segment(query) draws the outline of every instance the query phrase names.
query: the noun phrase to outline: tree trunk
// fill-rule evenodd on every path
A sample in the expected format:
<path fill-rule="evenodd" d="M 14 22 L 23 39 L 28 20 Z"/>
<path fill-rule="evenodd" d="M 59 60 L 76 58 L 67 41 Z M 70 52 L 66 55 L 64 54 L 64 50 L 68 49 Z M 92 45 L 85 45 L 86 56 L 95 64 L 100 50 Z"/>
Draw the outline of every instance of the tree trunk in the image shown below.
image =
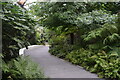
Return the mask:
<path fill-rule="evenodd" d="M 70 44 L 73 45 L 74 43 L 74 33 L 70 33 Z"/>
<path fill-rule="evenodd" d="M 118 31 L 120 31 L 120 10 L 118 13 Z M 119 33 L 120 35 L 120 32 L 118 32 Z"/>

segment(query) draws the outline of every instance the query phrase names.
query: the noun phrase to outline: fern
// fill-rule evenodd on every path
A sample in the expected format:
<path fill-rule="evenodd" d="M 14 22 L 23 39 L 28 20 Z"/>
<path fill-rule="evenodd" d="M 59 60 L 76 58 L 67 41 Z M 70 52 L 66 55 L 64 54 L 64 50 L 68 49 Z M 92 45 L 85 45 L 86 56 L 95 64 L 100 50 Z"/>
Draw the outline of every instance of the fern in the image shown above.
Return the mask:
<path fill-rule="evenodd" d="M 110 34 L 117 33 L 118 32 L 118 28 L 114 25 L 106 23 L 106 24 L 103 25 L 104 29 L 108 31 Z"/>
<path fill-rule="evenodd" d="M 14 59 L 8 63 L 6 64 L 3 60 L 3 70 L 4 74 L 6 74 L 10 73 L 11 74 L 5 77 L 8 77 L 9 76 L 14 79 L 22 79 L 27 80 L 31 78 L 44 78 L 44 76 L 42 72 L 41 71 L 40 67 L 38 67 L 38 65 L 32 61 L 30 59 L 28 56 L 24 57 L 22 56 L 16 59 Z"/>
<path fill-rule="evenodd" d="M 113 45 L 114 42 L 114 44 L 117 43 L 120 39 L 120 38 L 119 34 L 115 33 L 113 33 L 113 34 L 107 37 L 103 40 L 103 44 L 109 45 Z"/>
<path fill-rule="evenodd" d="M 111 51 L 109 53 L 113 54 L 117 54 L 120 58 L 120 47 L 113 47 Z"/>
<path fill-rule="evenodd" d="M 102 48 L 103 47 L 105 46 L 99 42 L 97 43 L 88 45 L 88 48 L 91 49 L 97 50 Z"/>
<path fill-rule="evenodd" d="M 111 24 L 104 24 L 102 28 L 99 28 L 88 33 L 88 34 L 85 38 L 84 36 L 84 41 L 88 42 L 97 41 L 103 40 L 105 38 L 110 35 L 114 33 L 117 33 L 118 31 L 117 27 Z"/>

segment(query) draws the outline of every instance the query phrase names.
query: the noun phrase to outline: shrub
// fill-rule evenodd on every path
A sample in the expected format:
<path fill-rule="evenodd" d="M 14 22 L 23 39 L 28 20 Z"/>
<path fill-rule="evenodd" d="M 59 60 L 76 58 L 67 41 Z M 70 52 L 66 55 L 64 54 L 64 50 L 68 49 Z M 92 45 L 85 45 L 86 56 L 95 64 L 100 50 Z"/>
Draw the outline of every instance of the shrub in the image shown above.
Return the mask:
<path fill-rule="evenodd" d="M 89 58 L 94 54 L 94 53 L 89 50 L 84 50 L 83 48 L 81 49 L 80 49 L 76 51 L 77 50 L 71 51 L 67 56 L 66 54 L 66 59 L 67 59 L 73 63 L 75 64 L 79 64 L 83 66 L 89 65 L 90 64 L 94 64 L 93 60 Z M 85 62 L 85 63 L 84 64 L 84 62 Z"/>
<path fill-rule="evenodd" d="M 120 38 L 119 34 L 115 33 L 113 33 L 113 34 L 109 36 L 104 39 L 103 44 L 110 45 L 116 44 L 117 42 L 117 45 L 120 40 Z"/>
<path fill-rule="evenodd" d="M 99 77 L 102 78 L 118 78 L 116 79 L 120 78 L 120 66 L 119 68 L 120 64 L 120 58 L 117 52 L 115 53 L 106 53 L 105 51 L 101 51 L 97 53 L 95 53 L 89 50 L 81 49 L 79 50 L 70 52 L 67 56 L 66 54 L 66 59 L 73 63 L 73 64 L 77 64 L 83 66 L 85 69 L 91 71 L 89 72 L 93 72 L 98 73 Z"/>
<path fill-rule="evenodd" d="M 35 44 L 36 42 L 34 35 L 35 37 L 35 30 L 34 30 L 35 28 L 34 27 L 36 22 L 32 19 L 30 17 L 27 13 L 26 11 L 25 11 L 21 8 L 15 4 L 11 2 L 0 2 L 1 6 L 2 6 L 2 10 L 0 15 L 3 17 L 0 17 L 0 18 L 2 21 L 2 26 L 3 24 L 2 31 L 2 39 L 3 43 L 2 50 L 4 58 L 4 60 L 8 61 L 19 56 L 19 49 L 27 46 L 30 44 Z"/>

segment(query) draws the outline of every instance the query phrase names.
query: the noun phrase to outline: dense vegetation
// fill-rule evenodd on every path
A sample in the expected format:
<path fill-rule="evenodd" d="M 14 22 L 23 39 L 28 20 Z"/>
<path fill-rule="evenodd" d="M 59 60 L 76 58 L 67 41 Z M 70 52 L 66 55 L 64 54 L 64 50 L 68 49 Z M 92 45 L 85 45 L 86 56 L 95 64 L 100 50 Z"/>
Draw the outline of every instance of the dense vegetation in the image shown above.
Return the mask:
<path fill-rule="evenodd" d="M 108 2 L 103 2 L 105 3 L 99 2 L 94 3 L 90 2 L 84 2 L 80 3 L 76 2 L 56 2 L 52 3 L 37 3 L 31 7 L 31 13 L 35 15 L 40 18 L 40 23 L 46 28 L 50 31 L 47 31 L 49 38 L 50 49 L 49 52 L 54 55 L 67 60 L 75 64 L 83 66 L 85 69 L 98 74 L 100 78 L 116 78 L 116 79 L 120 78 L 120 24 L 119 26 L 120 21 L 119 17 L 120 15 L 119 10 L 120 4 L 116 2 L 117 3 L 113 2 L 112 3 Z"/>
<path fill-rule="evenodd" d="M 38 67 L 37 63 L 33 62 L 28 56 L 23 57 L 22 55 L 21 57 L 19 57 L 10 61 L 7 63 L 3 62 L 5 61 L 2 62 L 3 66 L 2 64 L 3 71 L 2 75 L 3 73 L 2 79 L 5 80 L 11 79 L 14 80 L 24 80 L 22 79 L 27 80 L 33 79 L 36 80 L 43 78 L 45 78 L 42 72 L 41 71 L 40 67 Z"/>
<path fill-rule="evenodd" d="M 36 21 L 31 18 L 28 14 L 28 11 L 25 10 L 20 7 L 16 4 L 14 3 L 4 2 L 0 2 L 0 5 L 2 5 L 2 10 L 0 12 L 2 16 L 1 18 L 2 20 L 2 60 L 2 70 L 3 80 L 8 80 L 8 77 L 11 80 L 29 80 L 31 78 L 42 78 L 44 77 L 40 70 L 37 68 L 39 68 L 34 62 L 30 61 L 30 59 L 26 57 L 21 57 L 19 54 L 19 49 L 24 48 L 22 47 L 27 47 L 28 45 L 37 44 L 36 33 L 35 27 L 36 23 Z"/>
<path fill-rule="evenodd" d="M 119 13 L 120 4 L 117 2 L 111 2 L 113 3 L 107 2 L 80 2 L 54 2 L 50 3 L 46 2 L 40 3 L 35 3 L 32 5 L 30 5 L 30 7 L 27 11 L 21 8 L 16 4 L 7 2 L 0 2 L 2 6 L 2 10 L 0 12 L 2 16 L 2 18 L 1 16 L 3 28 L 2 29 L 2 39 L 3 43 L 2 54 L 2 60 L 3 66 L 2 70 L 3 74 L 3 78 L 7 80 L 8 78 L 13 79 L 22 79 L 24 78 L 26 80 L 30 78 L 42 78 L 44 77 L 40 70 L 38 66 L 27 57 L 23 57 L 19 56 L 18 52 L 20 48 L 26 47 L 29 45 L 36 44 L 40 44 L 48 41 L 50 45 L 50 49 L 49 52 L 54 55 L 69 61 L 73 63 L 74 64 L 82 66 L 87 70 L 91 72 L 97 73 L 99 77 L 104 78 L 114 78 L 119 79 L 120 77 L 120 17 L 120 11 Z"/>
<path fill-rule="evenodd" d="M 34 30 L 35 22 L 31 19 L 29 17 L 27 13 L 28 12 L 23 11 L 20 7 L 15 4 L 8 3 L 6 2 L 7 3 L 2 3 L 2 8 L 3 12 L 1 13 L 3 13 L 2 22 L 3 27 L 2 29 L 3 33 L 2 31 L 3 37 L 2 36 L 3 41 L 2 39 L 3 43 L 3 52 L 4 52 L 3 54 L 6 60 L 7 58 L 8 60 L 12 58 L 13 57 L 14 57 L 18 56 L 18 52 L 20 48 L 22 48 L 31 43 L 33 44 L 35 43 L 34 36 L 35 32 Z M 28 44 L 26 44 L 27 42 Z"/>

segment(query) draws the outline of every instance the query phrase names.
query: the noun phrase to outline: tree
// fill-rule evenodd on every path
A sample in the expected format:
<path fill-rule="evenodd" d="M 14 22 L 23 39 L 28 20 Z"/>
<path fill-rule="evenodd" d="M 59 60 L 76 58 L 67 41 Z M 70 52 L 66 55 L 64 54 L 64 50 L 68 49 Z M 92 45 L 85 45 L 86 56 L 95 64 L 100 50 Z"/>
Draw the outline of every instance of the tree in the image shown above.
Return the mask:
<path fill-rule="evenodd" d="M 6 2 L 1 2 L 0 4 L 2 4 L 2 12 L 1 12 L 3 17 L 1 17 L 2 19 L 2 26 L 3 26 L 2 30 L 2 34 L 3 48 L 2 46 L 4 58 L 6 60 L 11 60 L 9 59 L 14 58 L 18 56 L 19 55 L 18 53 L 20 52 L 18 52 L 20 48 L 25 47 L 26 43 L 35 43 L 35 41 L 33 37 L 35 32 L 34 29 L 35 21 L 29 18 L 29 17 L 26 11 L 23 11 L 23 9 L 16 5 L 17 4 Z"/>
<path fill-rule="evenodd" d="M 110 20 L 113 20 L 114 16 L 115 15 L 110 15 L 112 12 L 112 14 L 115 12 L 113 11 L 110 12 L 110 10 L 114 9 L 116 6 L 117 10 L 116 8 L 117 11 L 119 7 L 117 4 L 119 3 L 101 3 L 97 2 L 95 3 L 85 2 L 81 3 L 77 2 L 55 2 L 53 3 L 36 3 L 35 5 L 31 6 L 31 9 L 32 13 L 39 17 L 40 24 L 41 24 L 49 29 L 56 31 L 56 33 L 60 34 L 62 33 L 71 35 L 70 36 L 71 44 L 75 43 L 74 42 L 74 33 L 79 31 L 83 32 L 81 29 L 84 30 L 82 29 L 86 30 L 84 32 L 89 32 L 87 31 L 92 30 L 102 26 L 105 23 L 111 21 L 109 22 L 113 22 Z M 109 6 L 111 5 L 113 6 L 108 9 L 108 5 Z"/>

